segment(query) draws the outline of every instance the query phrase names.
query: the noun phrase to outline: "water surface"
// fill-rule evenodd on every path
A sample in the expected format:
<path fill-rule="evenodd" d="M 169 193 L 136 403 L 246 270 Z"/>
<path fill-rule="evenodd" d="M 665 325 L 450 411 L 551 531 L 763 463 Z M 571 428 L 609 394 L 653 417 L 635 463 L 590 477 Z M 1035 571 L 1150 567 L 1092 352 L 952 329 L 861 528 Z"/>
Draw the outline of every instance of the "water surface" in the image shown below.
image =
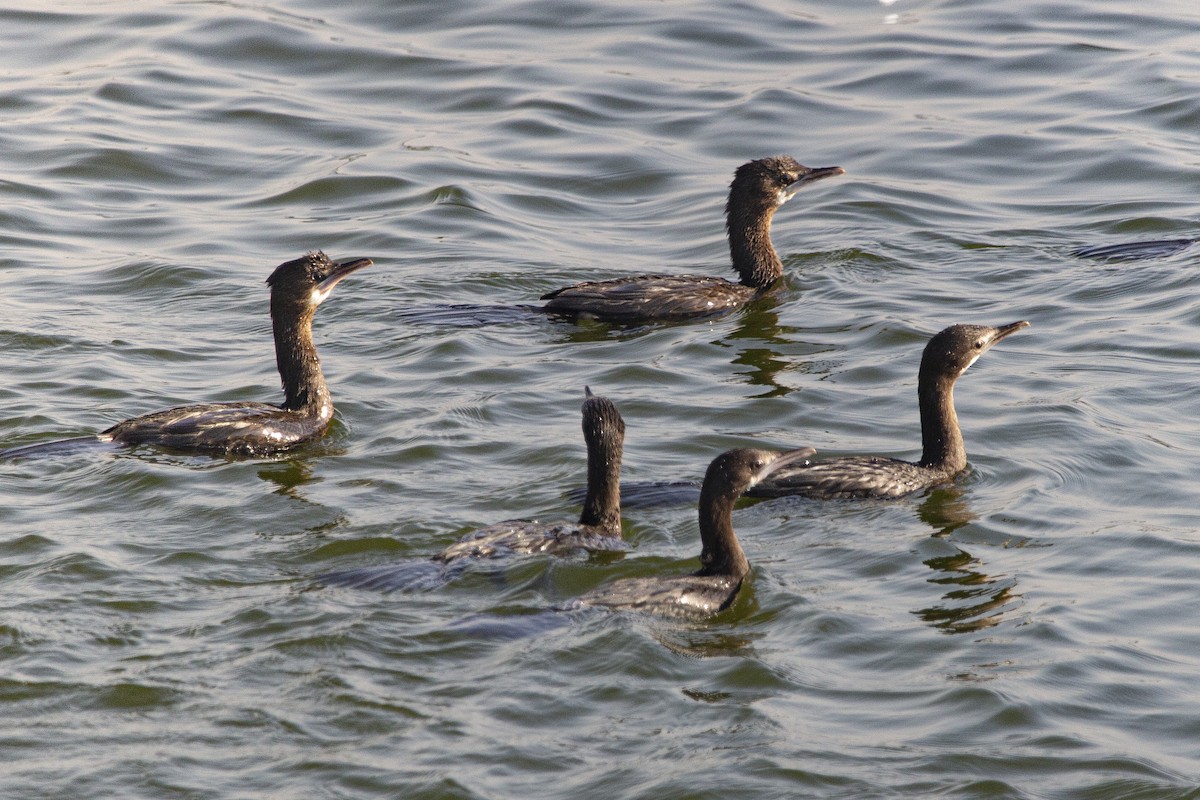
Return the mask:
<path fill-rule="evenodd" d="M 229 460 L 140 450 L 0 464 L 0 748 L 9 760 L 0 793 L 14 797 L 717 797 L 1196 798 L 1199 541 L 1193 468 L 1199 454 L 1195 248 L 1132 261 L 1074 256 L 1077 247 L 1197 237 L 1200 16 L 1193 3 L 747 2 L 581 2 L 278 4 L 97 2 L 66 10 L 4 10 L 0 115 L 0 263 L 6 275 L 0 444 L 17 445 L 94 432 L 132 415 L 187 401 L 278 398 L 263 281 L 276 264 L 316 248 L 377 263 L 343 283 L 317 316 L 316 336 L 339 409 L 335 429 L 322 444 L 276 459 Z M 972 468 L 958 485 L 896 503 L 777 501 L 745 505 L 734 518 L 755 573 L 733 609 L 704 625 L 554 608 L 613 578 L 694 569 L 699 548 L 694 510 L 679 504 L 626 510 L 626 556 L 493 562 L 401 591 L 321 586 L 316 575 L 362 567 L 425 570 L 427 559 L 474 527 L 510 517 L 572 518 L 584 463 L 578 411 L 585 384 L 616 401 L 626 419 L 628 481 L 695 480 L 725 447 L 812 445 L 823 453 L 918 454 L 915 375 L 923 342 L 948 323 L 1033 323 L 986 355 L 961 381 L 956 395 Z M 718 320 L 625 329 L 503 313 L 479 319 L 450 305 L 520 306 L 569 281 L 662 271 L 726 274 L 723 197 L 736 165 L 775 152 L 848 171 L 799 195 L 777 214 L 773 234 L 788 273 L 782 298 Z"/>

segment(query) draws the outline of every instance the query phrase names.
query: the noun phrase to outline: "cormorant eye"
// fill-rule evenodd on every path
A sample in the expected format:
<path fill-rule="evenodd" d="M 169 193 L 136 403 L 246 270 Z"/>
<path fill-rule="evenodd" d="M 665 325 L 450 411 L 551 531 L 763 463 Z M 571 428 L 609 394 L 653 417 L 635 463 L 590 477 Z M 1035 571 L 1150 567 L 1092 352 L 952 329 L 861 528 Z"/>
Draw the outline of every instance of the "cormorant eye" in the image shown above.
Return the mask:
<path fill-rule="evenodd" d="M 982 339 L 975 341 L 974 347 L 977 349 L 981 349 L 984 345 L 984 341 Z"/>

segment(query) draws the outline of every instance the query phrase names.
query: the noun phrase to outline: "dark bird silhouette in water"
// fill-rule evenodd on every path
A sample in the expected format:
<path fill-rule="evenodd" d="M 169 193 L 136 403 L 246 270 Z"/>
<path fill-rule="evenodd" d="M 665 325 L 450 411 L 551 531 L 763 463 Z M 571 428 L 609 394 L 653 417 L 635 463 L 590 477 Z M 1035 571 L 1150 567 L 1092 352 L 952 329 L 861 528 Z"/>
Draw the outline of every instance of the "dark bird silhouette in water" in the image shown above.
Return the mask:
<path fill-rule="evenodd" d="M 775 497 L 797 495 L 818 499 L 861 498 L 895 498 L 950 481 L 967 467 L 966 451 L 953 402 L 953 390 L 956 381 L 980 356 L 1001 340 L 1030 325 L 1025 320 L 997 327 L 974 325 L 953 325 L 936 334 L 925 347 L 918 377 L 918 390 L 923 449 L 921 461 L 915 463 L 879 456 L 846 456 L 792 464 L 778 471 L 748 492 L 755 497 Z"/>
<path fill-rule="evenodd" d="M 591 318 L 622 323 L 680 319 L 721 314 L 736 309 L 768 292 L 779 282 L 783 270 L 782 263 L 771 242 L 770 232 L 772 219 L 777 209 L 801 188 L 825 178 L 845 174 L 841 167 L 805 167 L 787 155 L 750 161 L 736 170 L 726 207 L 726 224 L 733 267 L 740 277 L 737 283 L 719 277 L 651 275 L 583 283 L 559 289 L 542 296 L 546 303 L 543 310 L 559 315 Z"/>
<path fill-rule="evenodd" d="M 1110 245 L 1080 247 L 1071 252 L 1074 256 L 1114 262 L 1142 260 L 1170 256 L 1193 245 L 1198 239 L 1184 238 L 1180 239 L 1152 240 L 1129 242 Z"/>
<path fill-rule="evenodd" d="M 401 590 L 414 591 L 434 589 L 450 580 L 474 559 L 494 559 L 516 554 L 545 553 L 564 556 L 583 551 L 623 551 L 619 482 L 625 426 L 616 406 L 606 398 L 596 396 L 586 387 L 582 411 L 582 427 L 587 449 L 587 491 L 579 521 L 543 523 L 524 519 L 501 522 L 475 531 L 429 560 L 417 560 L 332 571 L 317 577 L 319 585 L 389 592 Z"/>
<path fill-rule="evenodd" d="M 0 458 L 13 458 L 38 453 L 67 452 L 89 443 L 109 443 L 127 446 L 149 444 L 176 450 L 220 452 L 244 455 L 267 455 L 322 437 L 333 416 L 334 407 L 312 338 L 312 324 L 315 312 L 344 277 L 373 263 L 365 258 L 334 263 L 324 253 L 316 252 L 278 266 L 267 279 L 278 369 L 284 390 L 284 401 L 280 406 L 251 401 L 198 404 L 172 408 L 132 418 L 111 427 L 95 436 L 0 450 Z"/>
<path fill-rule="evenodd" d="M 702 546 L 700 570 L 689 575 L 621 579 L 578 598 L 578 604 L 644 612 L 676 617 L 704 618 L 717 613 L 731 605 L 750 570 L 750 565 L 734 531 L 732 517 L 734 503 L 748 489 L 786 466 L 803 460 L 816 453 L 811 447 L 784 452 L 745 448 L 726 451 L 709 464 L 702 486 L 699 507 L 699 527 Z"/>
<path fill-rule="evenodd" d="M 621 527 L 620 474 L 625 424 L 615 405 L 608 399 L 594 395 L 586 386 L 582 410 L 582 429 L 587 448 L 587 492 L 578 522 L 541 523 L 529 520 L 509 520 L 477 530 L 442 552 L 434 559 L 446 563 L 466 558 L 493 558 L 515 553 L 549 553 L 561 555 L 582 551 L 624 550 Z"/>

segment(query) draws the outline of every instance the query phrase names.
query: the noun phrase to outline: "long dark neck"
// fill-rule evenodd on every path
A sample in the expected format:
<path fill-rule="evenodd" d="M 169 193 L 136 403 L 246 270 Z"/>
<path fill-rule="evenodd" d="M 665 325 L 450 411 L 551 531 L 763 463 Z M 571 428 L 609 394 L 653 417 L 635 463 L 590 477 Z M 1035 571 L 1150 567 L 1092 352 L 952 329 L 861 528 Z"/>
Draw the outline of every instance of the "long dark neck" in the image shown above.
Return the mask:
<path fill-rule="evenodd" d="M 620 442 L 613 439 L 618 432 L 614 429 L 603 431 L 597 439 L 588 441 L 588 466 L 587 493 L 579 523 L 599 527 L 619 537 L 621 530 L 620 488 L 619 482 L 622 454 Z"/>
<path fill-rule="evenodd" d="M 954 379 L 938 377 L 930 380 L 919 380 L 919 399 L 923 446 L 923 452 L 920 466 L 956 473 L 965 468 L 967 463 L 965 448 L 953 402 Z"/>
<path fill-rule="evenodd" d="M 732 510 L 738 495 L 731 494 L 725 487 L 712 488 L 706 484 L 702 489 L 699 507 L 699 523 L 702 545 L 701 562 L 702 566 L 697 575 L 727 576 L 740 579 L 749 573 L 750 565 L 734 532 L 732 521 Z"/>
<path fill-rule="evenodd" d="M 328 417 L 332 415 L 332 402 L 330 393 L 321 369 L 311 330 L 314 310 L 304 309 L 297 313 L 294 309 L 272 309 L 272 313 L 277 363 L 285 395 L 283 409 Z"/>
<path fill-rule="evenodd" d="M 737 197 L 731 196 L 727 209 L 727 226 L 732 265 L 739 275 L 741 284 L 760 290 L 768 288 L 782 276 L 783 266 L 772 244 L 770 235 L 771 223 L 775 209 L 760 202 L 750 201 L 748 205 L 740 205 Z"/>

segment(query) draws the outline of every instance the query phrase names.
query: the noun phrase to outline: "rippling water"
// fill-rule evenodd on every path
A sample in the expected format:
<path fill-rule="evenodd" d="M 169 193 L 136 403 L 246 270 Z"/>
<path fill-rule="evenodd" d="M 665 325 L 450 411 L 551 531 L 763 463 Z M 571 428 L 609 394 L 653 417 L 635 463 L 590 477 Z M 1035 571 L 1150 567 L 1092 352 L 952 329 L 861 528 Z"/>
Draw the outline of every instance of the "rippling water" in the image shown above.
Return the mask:
<path fill-rule="evenodd" d="M 809 2 L 542 2 L 446 3 L 88 3 L 66 11 L 4 10 L 0 101 L 0 257 L 5 279 L 2 446 L 84 435 L 129 416 L 186 401 L 278 397 L 263 280 L 275 265 L 314 248 L 377 261 L 342 284 L 318 315 L 316 335 L 340 414 L 323 443 L 277 460 L 228 460 L 140 451 L 0 463 L 0 746 L 4 797 L 749 797 L 1178 798 L 1200 796 L 1197 461 L 1198 290 L 1193 247 L 1134 261 L 1073 256 L 1078 247 L 1197 237 L 1200 16 L 1192 0 L 1144 3 Z M 960 382 L 957 399 L 973 469 L 958 486 L 896 503 L 776 501 L 744 505 L 734 517 L 755 573 L 733 609 L 703 625 L 555 608 L 612 578 L 693 569 L 699 546 L 692 507 L 627 508 L 625 556 L 495 562 L 429 582 L 427 558 L 476 526 L 515 516 L 572 517 L 584 462 L 578 415 L 584 384 L 616 401 L 627 421 L 626 480 L 694 480 L 725 447 L 811 445 L 826 453 L 917 454 L 915 371 L 925 339 L 951 322 L 1034 323 L 984 357 Z M 621 329 L 506 312 L 571 281 L 656 271 L 726 274 L 722 208 L 731 171 L 746 159 L 782 152 L 848 172 L 796 197 L 774 220 L 789 287 L 782 299 L 717 321 Z M 416 576 L 403 591 L 321 586 L 318 574 L 361 569 Z"/>

